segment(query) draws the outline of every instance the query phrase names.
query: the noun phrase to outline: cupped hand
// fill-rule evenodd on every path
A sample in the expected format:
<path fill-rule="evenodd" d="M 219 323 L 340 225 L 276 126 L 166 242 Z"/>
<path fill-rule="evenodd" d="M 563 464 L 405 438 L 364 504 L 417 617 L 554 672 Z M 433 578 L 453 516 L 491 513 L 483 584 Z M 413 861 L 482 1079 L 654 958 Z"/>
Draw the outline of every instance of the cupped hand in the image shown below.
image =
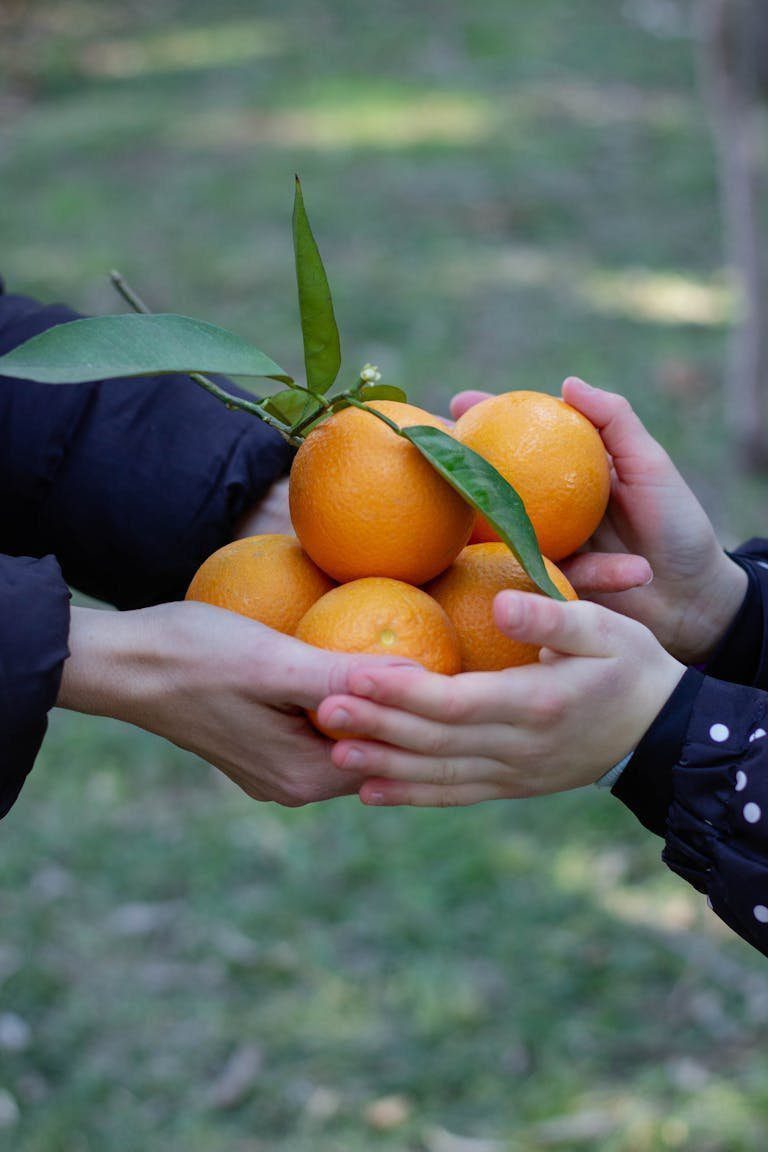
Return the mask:
<path fill-rule="evenodd" d="M 352 670 L 372 659 L 318 650 L 231 612 L 200 603 L 184 602 L 119 614 L 89 609 L 73 608 L 70 635 L 70 658 L 66 660 L 58 704 L 78 711 L 112 716 L 153 732 L 199 756 L 222 771 L 253 798 L 295 806 L 357 791 L 362 779 L 336 769 L 331 758 L 331 744 L 310 726 L 303 710 L 316 707 L 330 692 L 346 690 Z M 397 665 L 403 661 L 381 659 L 382 665 Z"/>
<path fill-rule="evenodd" d="M 707 515 L 664 449 L 652 438 L 623 396 L 597 389 L 574 377 L 565 380 L 562 391 L 564 400 L 594 423 L 613 462 L 611 496 L 606 517 L 583 551 L 559 565 L 580 594 L 646 624 L 670 653 L 689 664 L 706 661 L 737 613 L 746 592 L 747 574 L 723 552 Z M 654 575 L 651 583 L 621 584 L 627 554 L 646 558 Z M 464 392 L 455 397 L 450 411 L 457 417 L 485 396 L 482 392 Z"/>
<path fill-rule="evenodd" d="M 319 708 L 319 718 L 327 729 L 359 733 L 354 739 L 342 739 L 333 748 L 333 762 L 343 771 L 368 777 L 359 794 L 366 804 L 438 806 L 474 804 L 483 800 L 526 797 L 571 789 L 593 782 L 635 747 L 677 685 L 686 669 L 667 653 L 644 626 L 587 601 L 562 603 L 537 595 L 509 591 L 498 594 L 494 604 L 495 622 L 507 636 L 543 647 L 539 663 L 502 671 L 445 677 L 410 668 L 357 667 L 349 676 L 349 692 L 328 697 Z"/>

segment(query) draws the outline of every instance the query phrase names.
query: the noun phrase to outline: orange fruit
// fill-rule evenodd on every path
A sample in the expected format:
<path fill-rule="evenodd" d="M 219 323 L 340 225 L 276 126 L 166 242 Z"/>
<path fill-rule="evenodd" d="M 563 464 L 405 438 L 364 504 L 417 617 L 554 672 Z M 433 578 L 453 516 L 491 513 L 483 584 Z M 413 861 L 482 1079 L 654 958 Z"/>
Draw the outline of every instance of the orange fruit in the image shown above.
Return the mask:
<path fill-rule="evenodd" d="M 426 586 L 425 590 L 444 610 L 456 628 L 461 649 L 462 671 L 492 671 L 534 662 L 539 654 L 536 646 L 522 643 L 508 637 L 500 631 L 493 620 L 492 607 L 495 595 L 506 588 L 534 593 L 538 590 L 505 544 L 500 542 L 471 545 L 464 549 L 451 568 Z M 576 594 L 566 578 L 552 562 L 545 560 L 547 570 L 554 583 L 568 600 L 577 600 Z"/>
<path fill-rule="evenodd" d="M 195 574 L 184 599 L 205 602 L 247 616 L 281 632 L 292 634 L 302 617 L 317 600 L 334 587 L 333 581 L 313 563 L 303 551 L 297 539 L 291 535 L 269 534 L 249 537 L 231 542 L 208 557 Z"/>
<path fill-rule="evenodd" d="M 590 538 L 605 514 L 610 492 L 610 474 L 608 458 L 599 433 L 583 415 L 559 399 L 544 393 L 516 391 L 489 398 L 465 412 L 455 425 L 456 437 L 489 461 L 519 493 L 534 527 L 542 554 L 557 561 L 571 554 Z M 478 517 L 472 539 L 476 541 L 498 540 L 498 536 L 482 517 Z"/>
<path fill-rule="evenodd" d="M 310 433 L 295 456 L 290 477 L 290 512 L 295 532 L 312 560 L 337 581 L 349 581 L 368 576 L 388 577 L 414 584 L 421 584 L 449 566 L 468 541 L 474 520 L 473 510 L 421 455 L 418 450 L 372 414 L 351 406 L 333 415 Z M 402 427 L 420 424 L 443 428 L 441 420 L 413 406 L 393 401 L 378 401 L 370 405 Z"/>
<path fill-rule="evenodd" d="M 295 632 L 296 638 L 316 647 L 335 651 L 396 656 L 414 660 L 430 671 L 450 675 L 460 672 L 461 663 L 459 641 L 454 627 L 439 604 L 423 591 L 408 584 L 391 578 L 371 577 L 349 582 L 330 591 L 314 604 L 300 622 Z M 328 731 L 318 724 L 314 714 L 310 713 L 311 719 L 325 734 L 337 739 L 349 734 Z"/>

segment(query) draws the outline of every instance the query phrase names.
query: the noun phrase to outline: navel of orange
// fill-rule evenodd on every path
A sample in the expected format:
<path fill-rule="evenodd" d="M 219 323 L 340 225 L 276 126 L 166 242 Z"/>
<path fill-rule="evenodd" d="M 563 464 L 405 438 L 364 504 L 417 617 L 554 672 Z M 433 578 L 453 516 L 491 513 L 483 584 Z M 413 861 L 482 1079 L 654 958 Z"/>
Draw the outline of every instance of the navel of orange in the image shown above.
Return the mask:
<path fill-rule="evenodd" d="M 334 651 L 403 657 L 417 662 L 430 671 L 451 675 L 459 672 L 461 664 L 459 643 L 455 628 L 439 604 L 422 590 L 397 580 L 379 577 L 368 577 L 343 584 L 325 595 L 312 606 L 300 622 L 295 632 L 296 638 L 314 646 Z M 341 739 L 344 733 L 330 732 L 317 725 L 322 731 L 336 739 Z"/>

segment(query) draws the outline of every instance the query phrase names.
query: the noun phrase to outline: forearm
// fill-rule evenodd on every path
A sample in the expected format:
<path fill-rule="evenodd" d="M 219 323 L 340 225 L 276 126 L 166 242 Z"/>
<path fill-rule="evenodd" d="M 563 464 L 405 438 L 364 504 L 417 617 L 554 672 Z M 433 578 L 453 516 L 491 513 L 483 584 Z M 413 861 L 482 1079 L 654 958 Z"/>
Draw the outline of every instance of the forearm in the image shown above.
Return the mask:
<path fill-rule="evenodd" d="M 213 706 L 216 699 L 215 632 L 201 630 L 196 605 L 170 604 L 120 613 L 102 609 L 72 608 L 69 636 L 69 657 L 64 664 L 56 706 L 69 710 L 118 719 L 166 736 L 174 732 L 180 711 L 189 705 L 200 707 L 209 695 Z M 218 688 L 222 696 L 232 687 L 221 672 Z"/>
<path fill-rule="evenodd" d="M 677 632 L 669 648 L 674 656 L 687 664 L 704 664 L 712 657 L 737 618 L 748 590 L 747 572 L 718 546 L 711 564 L 707 567 L 707 581 L 698 596 L 689 599 L 683 582 L 678 595 L 683 607 Z"/>
<path fill-rule="evenodd" d="M 122 719 L 151 692 L 150 677 L 161 665 L 160 654 L 147 626 L 145 613 L 140 611 L 120 613 L 83 608 L 72 608 L 69 638 L 70 655 L 64 664 L 56 706 L 83 713 Z"/>

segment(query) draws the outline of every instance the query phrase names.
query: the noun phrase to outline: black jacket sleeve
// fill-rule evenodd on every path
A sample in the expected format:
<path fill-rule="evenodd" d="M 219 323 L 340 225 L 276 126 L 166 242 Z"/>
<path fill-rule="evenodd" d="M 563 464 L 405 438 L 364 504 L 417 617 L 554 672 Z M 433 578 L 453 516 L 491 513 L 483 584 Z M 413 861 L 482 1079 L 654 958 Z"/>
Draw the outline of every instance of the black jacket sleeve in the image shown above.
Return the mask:
<path fill-rule="evenodd" d="M 57 563 L 51 555 L 42 559 L 16 558 L 0 555 L 0 817 L 5 815 L 15 801 L 40 747 L 47 725 L 47 715 L 57 696 L 63 663 L 68 654 L 67 641 L 69 629 L 69 593 Z"/>
<path fill-rule="evenodd" d="M 279 437 L 253 417 L 229 411 L 186 377 L 168 376 L 57 387 L 0 377 L 0 817 L 13 805 L 40 746 L 59 686 L 69 633 L 69 583 L 122 609 L 181 597 L 196 568 L 206 556 L 231 538 L 234 523 L 288 468 L 291 452 Z M 0 354 L 52 326 L 76 318 L 77 314 L 60 305 L 44 306 L 26 297 L 3 295 L 0 281 Z"/>
<path fill-rule="evenodd" d="M 46 385 L 0 377 L 0 551 L 14 555 L 56 555 L 68 583 L 124 609 L 179 598 L 202 560 L 231 537 L 234 522 L 289 467 L 290 448 L 254 416 L 230 411 L 184 376 L 166 376 L 78 385 Z M 0 354 L 54 325 L 77 317 L 63 306 L 43 307 L 26 298 L 0 295 Z"/>
<path fill-rule="evenodd" d="M 706 895 L 716 913 L 745 939 L 768 956 L 768 691 L 768 541 L 752 540 L 732 556 L 747 572 L 750 584 L 740 611 L 705 672 L 690 668 L 640 744 L 612 790 L 650 830 L 666 839 L 662 858 L 669 867 Z"/>

